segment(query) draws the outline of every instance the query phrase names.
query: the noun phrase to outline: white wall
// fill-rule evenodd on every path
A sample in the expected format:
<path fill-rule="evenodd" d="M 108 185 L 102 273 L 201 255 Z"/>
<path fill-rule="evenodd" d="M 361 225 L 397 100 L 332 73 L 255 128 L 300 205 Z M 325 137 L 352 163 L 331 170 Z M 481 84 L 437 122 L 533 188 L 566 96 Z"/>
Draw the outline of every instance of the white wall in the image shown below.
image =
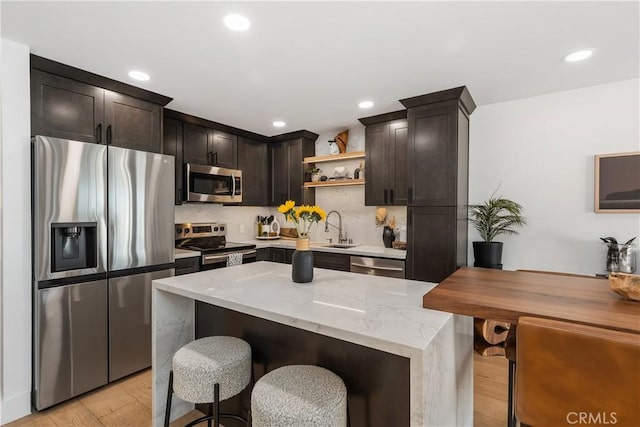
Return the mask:
<path fill-rule="evenodd" d="M 504 241 L 503 261 L 504 269 L 534 269 L 592 274 L 604 272 L 606 248 L 599 238 L 609 236 L 625 241 L 640 234 L 640 214 L 594 214 L 594 154 L 640 151 L 639 118 L 639 80 L 635 79 L 479 107 L 471 117 L 469 203 L 473 204 L 485 201 L 499 185 L 498 195 L 511 199 L 523 205 L 528 222 L 518 236 L 503 236 L 496 240 Z M 470 226 L 469 249 L 469 265 L 473 263 L 471 242 L 481 240 L 476 230 Z"/>
<path fill-rule="evenodd" d="M 29 47 L 2 38 L 2 183 L 2 267 L 2 357 L 1 361 L 2 377 L 2 424 L 30 413 L 31 369 L 31 244 L 30 179 L 30 124 Z"/>

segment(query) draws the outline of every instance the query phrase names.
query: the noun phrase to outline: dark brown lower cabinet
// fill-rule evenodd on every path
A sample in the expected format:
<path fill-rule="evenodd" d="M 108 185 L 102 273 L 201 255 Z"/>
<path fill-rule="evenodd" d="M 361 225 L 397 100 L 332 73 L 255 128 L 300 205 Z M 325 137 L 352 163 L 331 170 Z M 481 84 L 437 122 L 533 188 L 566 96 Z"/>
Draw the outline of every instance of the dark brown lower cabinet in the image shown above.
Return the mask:
<path fill-rule="evenodd" d="M 467 264 L 467 216 L 465 207 L 408 207 L 407 212 L 408 221 L 407 250 L 407 278 L 409 279 L 439 283 L 460 267 Z"/>
<path fill-rule="evenodd" d="M 313 253 L 314 267 L 322 268 L 341 271 L 350 271 L 350 255 L 324 252 L 320 252 L 314 251 Z"/>
<path fill-rule="evenodd" d="M 345 254 L 340 254 L 334 253 L 313 251 L 314 261 L 314 267 L 343 271 L 350 271 L 350 256 Z M 294 251 L 293 249 L 277 248 L 262 248 L 257 250 L 257 261 L 269 261 L 281 263 L 291 264 Z"/>
<path fill-rule="evenodd" d="M 194 256 L 196 257 L 183 258 L 175 260 L 175 276 L 193 273 L 200 271 L 199 266 L 199 256 Z"/>

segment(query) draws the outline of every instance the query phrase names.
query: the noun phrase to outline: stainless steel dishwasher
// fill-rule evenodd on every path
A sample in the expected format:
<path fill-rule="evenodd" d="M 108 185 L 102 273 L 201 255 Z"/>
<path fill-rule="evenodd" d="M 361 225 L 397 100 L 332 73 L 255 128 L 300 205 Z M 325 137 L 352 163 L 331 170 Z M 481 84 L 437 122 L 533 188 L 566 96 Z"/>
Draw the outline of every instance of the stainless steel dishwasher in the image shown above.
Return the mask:
<path fill-rule="evenodd" d="M 380 276 L 398 278 L 405 278 L 405 260 L 382 258 L 378 258 L 355 256 L 350 256 L 350 272 Z"/>

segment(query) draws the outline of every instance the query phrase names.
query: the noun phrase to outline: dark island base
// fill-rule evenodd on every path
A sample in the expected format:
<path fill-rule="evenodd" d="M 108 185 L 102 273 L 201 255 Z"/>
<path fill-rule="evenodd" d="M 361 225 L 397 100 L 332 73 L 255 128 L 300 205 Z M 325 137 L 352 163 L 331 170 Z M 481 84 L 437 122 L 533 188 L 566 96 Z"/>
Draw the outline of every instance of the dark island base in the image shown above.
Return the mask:
<path fill-rule="evenodd" d="M 196 338 L 217 335 L 235 336 L 244 339 L 251 345 L 253 357 L 256 380 L 267 372 L 282 366 L 296 364 L 310 364 L 320 366 L 330 370 L 342 378 L 348 390 L 348 406 L 351 427 L 410 426 L 410 362 L 407 358 L 336 339 L 200 302 L 196 302 Z M 222 402 L 221 412 L 241 413 L 245 418 L 250 405 L 250 392 L 247 388 L 241 395 Z M 225 419 L 224 424 L 229 427 L 242 426 L 238 421 Z M 198 405 L 201 411 L 206 412 L 206 405 Z"/>

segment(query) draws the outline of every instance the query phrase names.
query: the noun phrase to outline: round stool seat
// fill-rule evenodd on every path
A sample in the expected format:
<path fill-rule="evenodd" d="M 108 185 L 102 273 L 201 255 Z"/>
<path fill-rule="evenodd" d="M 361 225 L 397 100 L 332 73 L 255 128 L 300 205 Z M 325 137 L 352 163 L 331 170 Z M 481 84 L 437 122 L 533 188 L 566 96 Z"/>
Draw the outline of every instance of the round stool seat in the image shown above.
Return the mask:
<path fill-rule="evenodd" d="M 225 400 L 238 394 L 249 384 L 251 377 L 251 346 L 245 341 L 238 338 L 226 336 L 214 336 L 199 339 L 186 344 L 175 353 L 173 360 L 173 391 L 181 399 L 193 403 L 209 403 L 214 401 L 214 386 L 217 382 L 220 387 L 220 401 Z"/>
<path fill-rule="evenodd" d="M 317 366 L 305 365 L 291 365 L 276 369 L 268 373 L 257 381 L 253 389 L 251 399 L 251 411 L 252 423 L 254 427 L 266 426 L 270 427 L 283 426 L 345 426 L 347 419 L 347 393 L 345 385 L 341 378 L 329 370 Z"/>

